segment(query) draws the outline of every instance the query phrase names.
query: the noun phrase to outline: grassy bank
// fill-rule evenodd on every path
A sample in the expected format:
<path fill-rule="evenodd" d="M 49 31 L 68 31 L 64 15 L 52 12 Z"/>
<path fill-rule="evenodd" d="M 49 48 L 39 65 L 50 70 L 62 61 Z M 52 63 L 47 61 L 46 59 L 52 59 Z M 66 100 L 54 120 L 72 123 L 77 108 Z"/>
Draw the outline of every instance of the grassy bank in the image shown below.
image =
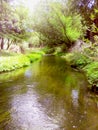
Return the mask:
<path fill-rule="evenodd" d="M 77 53 L 79 52 L 75 53 L 68 53 L 64 56 L 63 57 L 72 67 L 80 69 L 84 71 L 87 77 L 88 81 L 90 83 L 91 89 L 93 85 L 94 86 L 98 87 L 98 61 L 93 60 L 92 58 L 82 53 Z"/>
<path fill-rule="evenodd" d="M 29 53 L 25 55 L 19 54 L 20 55 L 11 56 L 7 57 L 9 56 L 1 56 L 0 59 L 0 72 L 12 71 L 13 70 L 24 67 L 31 65 L 29 64 L 33 62 L 36 60 L 40 59 L 42 57 L 43 53 L 41 52 L 31 52 L 33 53 Z"/>

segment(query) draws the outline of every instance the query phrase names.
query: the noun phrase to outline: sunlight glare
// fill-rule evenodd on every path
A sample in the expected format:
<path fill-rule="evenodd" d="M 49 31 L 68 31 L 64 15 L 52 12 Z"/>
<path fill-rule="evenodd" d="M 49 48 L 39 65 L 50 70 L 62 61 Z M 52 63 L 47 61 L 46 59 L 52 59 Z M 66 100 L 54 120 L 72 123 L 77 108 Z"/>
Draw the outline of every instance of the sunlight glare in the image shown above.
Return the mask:
<path fill-rule="evenodd" d="M 41 1 L 39 0 L 26 0 L 28 1 L 23 0 L 24 5 L 28 8 L 29 8 L 29 9 L 32 13 L 37 6 L 37 4 Z"/>
<path fill-rule="evenodd" d="M 33 12 L 37 6 L 37 4 L 42 0 L 14 0 L 11 4 L 16 6 L 21 4 L 27 8 L 28 8 L 30 12 Z"/>

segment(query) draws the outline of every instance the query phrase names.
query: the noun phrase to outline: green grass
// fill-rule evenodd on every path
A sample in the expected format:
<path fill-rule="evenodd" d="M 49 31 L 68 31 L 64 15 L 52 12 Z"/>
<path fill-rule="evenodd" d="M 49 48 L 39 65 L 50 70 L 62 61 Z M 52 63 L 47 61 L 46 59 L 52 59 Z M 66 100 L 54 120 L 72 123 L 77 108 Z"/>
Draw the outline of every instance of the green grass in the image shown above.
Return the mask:
<path fill-rule="evenodd" d="M 40 59 L 42 56 L 43 55 L 42 52 L 34 52 L 24 55 L 20 54 L 16 56 L 15 54 L 15 56 L 11 56 L 7 57 L 8 56 L 3 57 L 5 56 L 0 57 L 0 72 L 12 71 L 13 70 L 24 67 L 31 65 L 29 64 L 33 62 L 36 60 Z"/>
<path fill-rule="evenodd" d="M 20 55 L 18 56 L 4 57 L 0 57 L 0 72 L 10 71 L 13 70 L 23 67 L 30 65 L 30 61 L 29 58 L 24 55 Z"/>

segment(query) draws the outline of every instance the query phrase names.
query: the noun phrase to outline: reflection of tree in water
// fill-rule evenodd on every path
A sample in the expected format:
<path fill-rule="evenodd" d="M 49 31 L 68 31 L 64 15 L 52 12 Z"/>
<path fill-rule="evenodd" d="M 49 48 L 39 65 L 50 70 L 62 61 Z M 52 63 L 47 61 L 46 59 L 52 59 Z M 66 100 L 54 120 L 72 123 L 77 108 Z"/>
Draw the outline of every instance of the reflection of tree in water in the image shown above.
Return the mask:
<path fill-rule="evenodd" d="M 41 63 L 40 68 L 39 77 L 38 75 L 39 85 L 35 88 L 39 95 L 39 101 L 43 106 L 45 109 L 45 111 L 48 116 L 54 123 L 59 124 L 59 127 L 60 125 L 62 129 L 64 128 L 71 129 L 78 126 L 82 125 L 83 128 L 86 121 L 86 114 L 85 109 L 86 109 L 84 104 L 85 100 L 86 89 L 87 83 L 83 75 L 75 71 L 68 67 L 67 66 L 63 60 L 57 61 L 56 59 L 52 59 L 52 62 L 48 62 L 48 59 L 47 59 Z M 62 61 L 62 65 L 61 67 L 61 63 Z"/>
<path fill-rule="evenodd" d="M 88 123 L 88 129 L 90 130 L 94 130 L 92 129 L 97 130 L 98 128 L 98 105 L 97 107 L 98 103 L 98 96 L 95 94 L 91 92 L 92 93 L 88 92 L 87 97 L 87 105 L 86 103 L 87 106 L 86 107 L 88 108 L 87 111 L 88 109 L 87 113 Z M 89 124 L 90 124 L 90 125 L 89 126 Z"/>
<path fill-rule="evenodd" d="M 0 128 L 9 129 L 7 128 L 9 121 L 10 123 L 11 117 L 10 118 L 11 110 L 11 101 L 13 97 L 13 95 L 25 93 L 27 90 L 27 88 L 25 84 L 24 85 L 22 81 L 22 85 L 21 82 L 21 81 L 24 77 L 25 68 L 21 68 L 23 69 L 18 69 L 18 70 L 7 73 L 2 73 L 0 79 Z M 21 85 L 19 85 L 20 83 Z"/>
<path fill-rule="evenodd" d="M 1 75 L 0 78 L 0 83 L 4 84 L 2 83 L 6 82 L 10 82 L 13 81 L 18 80 L 24 77 L 24 75 L 23 75 L 26 69 L 27 68 L 20 68 L 22 69 L 18 69 L 14 71 L 8 72 L 7 72 L 0 74 Z"/>
<path fill-rule="evenodd" d="M 50 126 L 58 126 L 57 130 L 61 130 L 65 129 L 69 130 L 76 129 L 83 130 L 87 129 L 91 130 L 95 129 L 97 130 L 98 113 L 98 109 L 96 105 L 97 99 L 97 97 L 93 96 L 88 92 L 86 90 L 87 82 L 83 74 L 81 74 L 78 72 L 73 70 L 69 67 L 67 66 L 65 61 L 57 58 L 47 58 L 46 56 L 46 58 L 39 62 L 34 63 L 31 67 L 20 75 L 17 79 L 17 81 L 15 77 L 13 79 L 14 82 L 3 83 L 0 87 L 0 101 L 2 102 L 0 108 L 0 120 L 2 116 L 2 112 L 5 116 L 3 123 L 3 126 L 7 121 L 7 119 L 10 119 L 10 114 L 4 112 L 11 110 L 11 103 L 13 99 L 14 101 L 14 107 L 18 109 L 14 110 L 17 111 L 22 105 L 22 108 L 26 108 L 24 112 L 24 110 L 20 111 L 18 111 L 19 117 L 20 120 L 20 116 L 23 121 L 25 117 L 32 118 L 31 125 L 34 120 L 33 121 L 32 116 L 35 116 L 34 118 L 38 119 L 40 118 L 36 118 L 36 113 L 34 115 L 33 110 L 36 110 L 35 109 L 34 105 L 38 111 L 37 110 L 37 115 L 42 116 L 40 119 L 39 124 L 42 123 L 42 127 L 46 122 L 48 116 Z M 27 115 L 27 110 L 28 108 L 28 113 L 32 115 L 26 116 Z M 20 115 L 21 112 L 25 113 L 26 115 Z M 14 117 L 16 121 L 17 113 L 13 113 L 16 114 Z M 12 125 L 13 128 L 14 124 L 9 123 L 11 124 L 6 125 L 8 126 Z M 45 116 L 45 120 L 44 121 L 43 116 Z M 19 74 L 16 74 L 16 78 L 17 76 Z M 17 103 L 18 101 L 18 106 L 17 108 Z M 17 96 L 18 96 L 18 100 L 17 101 Z M 33 104 L 34 106 L 32 106 L 32 102 Z M 27 120 L 26 122 L 25 122 L 27 125 Z"/>

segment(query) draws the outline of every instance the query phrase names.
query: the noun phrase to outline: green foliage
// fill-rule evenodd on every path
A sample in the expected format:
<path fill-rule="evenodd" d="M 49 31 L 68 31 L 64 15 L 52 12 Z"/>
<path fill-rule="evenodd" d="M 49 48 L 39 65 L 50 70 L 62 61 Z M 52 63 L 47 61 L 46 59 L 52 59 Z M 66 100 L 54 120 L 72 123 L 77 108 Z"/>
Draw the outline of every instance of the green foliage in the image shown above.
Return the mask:
<path fill-rule="evenodd" d="M 60 47 L 56 47 L 55 50 L 54 55 L 62 55 L 62 48 Z"/>
<path fill-rule="evenodd" d="M 27 57 L 23 55 L 20 55 L 18 56 L 4 57 L 0 57 L 0 72 L 9 71 L 17 69 L 23 67 L 30 65 L 29 57 L 28 59 Z"/>
<path fill-rule="evenodd" d="M 51 48 L 47 46 L 46 45 L 43 49 L 42 47 L 42 52 L 44 52 L 44 54 L 52 54 L 56 51 L 55 50 L 54 48 Z"/>
<path fill-rule="evenodd" d="M 66 50 L 67 50 L 65 45 L 61 45 L 63 46 L 58 46 L 54 48 L 55 50 L 54 55 L 56 55 L 60 56 L 64 55 Z"/>
<path fill-rule="evenodd" d="M 0 57 L 0 72 L 10 71 L 13 70 L 24 67 L 29 66 L 31 62 L 32 62 L 41 58 L 43 54 L 42 52 L 35 52 L 37 53 L 33 52 L 32 53 L 25 55 L 14 56 L 4 57 Z"/>
<path fill-rule="evenodd" d="M 45 7 L 38 10 L 36 14 L 35 14 L 36 16 L 34 18 L 34 22 L 33 29 L 40 34 L 41 34 L 43 39 L 41 39 L 42 41 L 47 43 L 50 47 L 58 46 L 64 44 L 65 44 L 65 48 L 70 47 L 74 41 L 75 41 L 82 36 L 83 36 L 83 27 L 81 21 L 82 19 L 80 15 L 76 13 L 70 14 L 68 14 L 65 10 L 65 6 L 64 6 L 60 3 L 54 3 L 52 2 L 47 5 L 48 12 Z"/>
<path fill-rule="evenodd" d="M 2 40 L 3 45 L 8 44 L 8 45 L 13 44 L 21 44 L 25 41 L 28 41 L 32 36 L 32 18 L 29 14 L 29 8 L 28 10 L 25 6 L 21 5 L 18 5 L 14 7 L 13 5 L 10 5 L 10 3 L 4 1 L 0 3 L 0 15 L 1 13 L 0 18 L 0 40 Z M 9 40 L 5 43 L 4 39 L 8 39 Z"/>
<path fill-rule="evenodd" d="M 32 32 L 32 34 L 30 38 L 28 39 L 28 43 L 29 43 L 34 47 L 39 47 L 40 45 L 40 37 L 39 39 L 40 35 L 38 33 L 34 32 Z"/>
<path fill-rule="evenodd" d="M 82 54 L 78 53 L 69 53 L 64 56 L 64 57 L 66 60 L 67 61 L 74 67 L 76 67 L 83 70 L 85 72 L 88 79 L 88 82 L 92 85 L 97 85 L 98 87 L 98 62 L 97 61 L 93 61 L 88 57 Z"/>
<path fill-rule="evenodd" d="M 94 37 L 94 43 L 89 42 L 91 41 L 85 40 L 85 43 L 82 47 L 82 53 L 87 56 L 93 58 L 91 59 L 96 59 L 97 61 L 98 53 L 98 36 L 96 34 Z"/>
<path fill-rule="evenodd" d="M 80 12 L 78 13 L 86 20 L 86 24 L 90 25 L 91 23 L 91 21 L 90 16 L 93 11 L 94 13 L 94 9 L 95 11 L 98 7 L 98 0 L 94 0 L 92 3 L 92 0 L 76 0 L 78 1 L 74 0 L 68 0 L 68 4 L 70 5 L 70 11 Z"/>
<path fill-rule="evenodd" d="M 68 53 L 62 56 L 68 63 L 71 63 L 73 60 L 74 53 Z"/>
<path fill-rule="evenodd" d="M 85 48 L 83 52 L 84 52 L 84 54 L 88 55 L 86 56 L 93 58 L 91 59 L 96 58 L 97 58 L 98 54 L 98 47 L 94 46 L 96 45 L 92 45 L 89 47 Z"/>
<path fill-rule="evenodd" d="M 70 53 L 66 54 L 64 58 L 67 60 L 65 61 L 68 61 L 71 65 L 75 67 L 82 68 L 88 64 L 92 62 L 92 60 L 88 57 L 80 53 Z"/>
<path fill-rule="evenodd" d="M 83 18 L 79 17 L 81 16 L 77 14 L 73 14 L 73 16 L 68 16 L 70 17 L 66 18 L 66 28 L 67 36 L 69 37 L 70 41 L 73 41 L 71 42 L 78 40 L 76 39 L 80 38 L 81 35 L 82 37 L 83 33 L 83 29 L 82 31 L 83 27 L 81 23 L 81 19 Z"/>
<path fill-rule="evenodd" d="M 85 71 L 88 78 L 88 80 L 90 84 L 94 84 L 98 86 L 98 62 L 94 62 L 90 64 L 89 64 L 82 69 Z"/>
<path fill-rule="evenodd" d="M 92 57 L 89 56 L 96 56 L 93 54 L 91 55 L 91 52 L 94 52 L 91 50 L 87 50 L 89 51 L 84 54 L 80 53 L 69 53 L 64 56 L 65 59 L 67 59 L 65 60 L 69 62 L 72 67 L 75 67 L 83 70 L 85 73 L 87 77 L 90 84 L 93 85 L 97 85 L 98 87 L 98 61 L 95 60 L 95 62 L 93 58 L 92 60 Z"/>
<path fill-rule="evenodd" d="M 33 52 L 31 53 L 26 55 L 29 59 L 31 63 L 35 61 L 36 60 L 40 59 L 42 57 L 43 53 L 44 52 Z"/>

